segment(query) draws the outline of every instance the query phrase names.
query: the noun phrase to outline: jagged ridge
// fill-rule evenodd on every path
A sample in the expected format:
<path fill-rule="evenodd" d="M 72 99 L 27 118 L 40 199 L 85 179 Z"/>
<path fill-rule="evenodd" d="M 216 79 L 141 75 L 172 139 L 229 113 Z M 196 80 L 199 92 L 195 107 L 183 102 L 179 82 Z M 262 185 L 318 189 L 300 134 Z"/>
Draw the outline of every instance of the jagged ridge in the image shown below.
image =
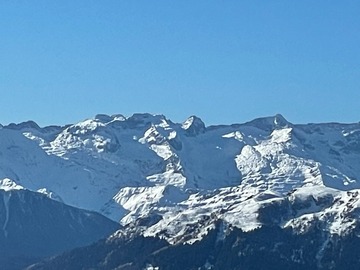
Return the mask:
<path fill-rule="evenodd" d="M 353 231 L 357 223 L 360 166 L 358 162 L 360 155 L 360 124 L 337 124 L 339 123 L 299 125 L 290 123 L 281 115 L 256 119 L 247 123 L 206 127 L 199 117 L 192 116 L 183 123 L 174 123 L 162 115 L 136 114 L 130 117 L 98 115 L 94 118 L 64 127 L 41 128 L 32 123 L 5 126 L 0 131 L 0 157 L 1 161 L 0 178 L 10 178 L 17 184 L 34 191 L 42 191 L 57 199 L 74 206 L 97 211 L 125 225 L 137 224 L 136 233 L 149 237 L 161 237 L 173 245 L 180 242 L 192 244 L 202 240 L 214 227 L 214 220 L 222 220 L 246 232 L 270 224 L 299 233 L 306 233 L 318 221 L 322 223 L 324 231 L 332 235 L 348 235 Z M 262 209 L 276 205 L 281 205 L 271 222 L 263 214 Z"/>

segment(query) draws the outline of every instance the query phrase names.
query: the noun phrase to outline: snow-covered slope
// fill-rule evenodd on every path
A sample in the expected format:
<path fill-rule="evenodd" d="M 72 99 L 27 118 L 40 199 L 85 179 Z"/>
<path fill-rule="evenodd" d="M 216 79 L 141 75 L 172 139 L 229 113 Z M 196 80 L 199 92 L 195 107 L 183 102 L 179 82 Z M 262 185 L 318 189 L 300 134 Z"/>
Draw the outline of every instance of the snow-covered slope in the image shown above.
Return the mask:
<path fill-rule="evenodd" d="M 283 204 L 294 206 L 299 200 L 306 202 L 311 198 L 315 198 L 313 203 L 305 203 L 299 212 L 288 212 L 276 223 L 283 228 L 293 228 L 299 231 L 307 229 L 300 224 L 305 219 L 310 224 L 314 218 L 329 222 L 327 228 L 330 232 L 342 234 L 352 229 L 352 224 L 342 212 L 357 212 L 360 184 L 360 124 L 340 124 L 336 123 L 297 125 L 289 122 L 281 115 L 256 119 L 247 123 L 206 127 L 199 117 L 191 116 L 182 123 L 174 123 L 163 115 L 135 114 L 131 117 L 100 115 L 75 124 L 62 127 L 54 126 L 42 128 L 32 122 L 8 125 L 0 129 L 0 179 L 11 178 L 14 185 L 47 194 L 51 198 L 73 206 L 99 212 L 124 225 L 139 222 L 138 230 L 146 236 L 159 236 L 173 243 L 180 241 L 191 243 L 201 239 L 215 224 L 209 220 L 222 220 L 246 231 L 260 227 L 265 222 L 261 216 L 262 210 L 270 205 Z M 327 204 L 317 204 L 316 198 L 328 198 Z M 5 188 L 10 184 L 3 180 L 0 185 Z M 338 224 L 348 224 L 340 229 Z"/>

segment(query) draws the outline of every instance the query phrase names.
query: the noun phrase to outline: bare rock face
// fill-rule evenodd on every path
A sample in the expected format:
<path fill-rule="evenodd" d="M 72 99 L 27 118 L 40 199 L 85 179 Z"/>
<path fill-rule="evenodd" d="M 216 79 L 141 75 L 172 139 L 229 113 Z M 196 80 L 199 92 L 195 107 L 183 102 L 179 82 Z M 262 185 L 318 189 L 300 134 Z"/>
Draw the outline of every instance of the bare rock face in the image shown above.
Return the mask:
<path fill-rule="evenodd" d="M 205 126 L 204 122 L 199 118 L 195 116 L 190 116 L 182 125 L 182 127 L 185 131 L 186 129 L 186 134 L 189 136 L 195 136 L 205 132 L 206 127 Z"/>

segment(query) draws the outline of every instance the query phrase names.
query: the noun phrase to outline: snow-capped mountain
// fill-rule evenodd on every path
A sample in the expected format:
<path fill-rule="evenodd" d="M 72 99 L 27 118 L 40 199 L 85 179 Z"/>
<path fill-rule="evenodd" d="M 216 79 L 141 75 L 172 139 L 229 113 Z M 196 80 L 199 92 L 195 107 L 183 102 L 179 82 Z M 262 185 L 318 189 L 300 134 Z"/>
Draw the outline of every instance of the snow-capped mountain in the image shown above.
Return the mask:
<path fill-rule="evenodd" d="M 98 212 L 121 224 L 126 228 L 113 235 L 111 239 L 119 237 L 126 232 L 134 232 L 145 237 L 159 237 L 171 245 L 183 243 L 192 245 L 205 239 L 210 231 L 215 230 L 217 222 L 222 221 L 228 227 L 239 229 L 244 232 L 250 232 L 271 225 L 300 234 L 311 232 L 313 226 L 319 226 L 330 235 L 346 236 L 355 231 L 359 219 L 360 195 L 360 123 L 346 124 L 332 123 L 299 125 L 290 123 L 281 115 L 261 118 L 242 124 L 207 126 L 197 116 L 191 116 L 182 123 L 174 123 L 163 115 L 135 114 L 131 117 L 102 115 L 74 124 L 63 127 L 53 126 L 41 128 L 34 122 L 6 125 L 0 129 L 0 179 L 11 179 L 11 185 L 6 181 L 0 182 L 0 187 L 11 189 L 21 186 L 29 190 L 46 194 L 50 198 L 77 207 Z"/>

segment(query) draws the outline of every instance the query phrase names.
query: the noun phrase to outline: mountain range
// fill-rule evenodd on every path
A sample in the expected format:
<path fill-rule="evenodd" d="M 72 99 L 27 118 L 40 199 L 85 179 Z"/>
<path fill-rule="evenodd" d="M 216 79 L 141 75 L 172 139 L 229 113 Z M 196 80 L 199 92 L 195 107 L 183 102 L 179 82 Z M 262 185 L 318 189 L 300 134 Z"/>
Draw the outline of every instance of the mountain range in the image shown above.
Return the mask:
<path fill-rule="evenodd" d="M 0 127 L 0 224 L 3 232 L 0 236 L 0 245 L 5 248 L 0 258 L 8 269 L 95 269 L 286 269 L 347 269 L 360 267 L 360 256 L 355 251 L 359 247 L 360 183 L 360 124 L 323 123 L 319 124 L 292 124 L 281 115 L 259 118 L 243 124 L 206 126 L 200 118 L 192 115 L 182 123 L 174 123 L 163 115 L 135 114 L 129 117 L 121 115 L 99 115 L 72 125 L 40 127 L 32 121 Z M 14 265 L 13 258 L 21 258 L 21 263 Z M 60 256 L 43 259 L 64 252 Z"/>

